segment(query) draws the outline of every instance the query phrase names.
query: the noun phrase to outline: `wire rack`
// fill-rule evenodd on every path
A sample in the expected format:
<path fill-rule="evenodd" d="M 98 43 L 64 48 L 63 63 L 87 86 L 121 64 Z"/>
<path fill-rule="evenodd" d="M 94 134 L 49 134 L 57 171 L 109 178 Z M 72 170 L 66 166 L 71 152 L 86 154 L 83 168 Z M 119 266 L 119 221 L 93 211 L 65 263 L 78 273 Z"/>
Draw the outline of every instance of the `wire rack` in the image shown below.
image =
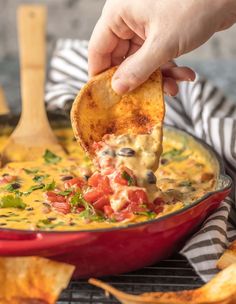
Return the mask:
<path fill-rule="evenodd" d="M 145 292 L 162 291 L 172 291 L 196 288 L 202 285 L 202 281 L 187 261 L 186 259 L 179 255 L 175 255 L 171 258 L 160 262 L 155 265 L 143 268 L 143 269 L 126 274 L 102 278 L 102 280 L 118 288 L 123 291 L 130 293 L 137 294 Z M 115 304 L 119 303 L 112 297 L 106 297 L 103 291 L 89 284 L 84 280 L 75 280 L 70 283 L 68 288 L 61 294 L 61 298 L 59 299 L 58 304 L 76 304 L 80 303 L 93 304 Z"/>

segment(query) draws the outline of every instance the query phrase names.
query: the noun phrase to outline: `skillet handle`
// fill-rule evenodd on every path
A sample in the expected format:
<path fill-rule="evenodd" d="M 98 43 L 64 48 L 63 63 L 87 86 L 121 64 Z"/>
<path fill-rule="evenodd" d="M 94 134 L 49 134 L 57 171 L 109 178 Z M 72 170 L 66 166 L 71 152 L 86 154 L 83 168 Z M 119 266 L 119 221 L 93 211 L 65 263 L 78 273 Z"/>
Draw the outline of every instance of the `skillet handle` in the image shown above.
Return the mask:
<path fill-rule="evenodd" d="M 75 245 L 82 245 L 87 243 L 91 241 L 91 233 L 84 232 L 82 233 L 77 232 L 65 233 L 35 233 L 33 238 L 27 238 L 18 236 L 18 240 L 10 240 L 10 233 L 7 239 L 5 234 L 2 238 L 2 231 L 0 234 L 0 256 L 28 256 L 32 255 L 49 256 L 53 256 L 61 254 L 75 247 Z M 15 234 L 12 231 L 11 234 Z"/>

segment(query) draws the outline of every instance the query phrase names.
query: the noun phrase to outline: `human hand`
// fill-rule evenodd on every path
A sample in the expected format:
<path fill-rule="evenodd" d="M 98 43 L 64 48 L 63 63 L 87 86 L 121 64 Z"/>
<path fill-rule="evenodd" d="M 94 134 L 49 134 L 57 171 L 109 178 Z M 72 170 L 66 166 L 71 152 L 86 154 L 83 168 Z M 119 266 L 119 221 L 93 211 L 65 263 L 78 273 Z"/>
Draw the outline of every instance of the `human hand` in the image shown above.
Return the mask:
<path fill-rule="evenodd" d="M 163 1 L 159 0 L 107 0 L 100 18 L 94 30 L 89 45 L 89 72 L 91 76 L 99 73 L 115 65 L 120 65 L 113 77 L 112 86 L 117 93 L 121 94 L 132 90 L 145 81 L 157 68 L 161 67 L 164 78 L 164 91 L 170 95 L 176 95 L 178 91 L 177 81 L 189 81 L 194 80 L 195 76 L 194 72 L 190 69 L 186 67 L 177 67 L 172 60 L 198 47 L 210 38 L 215 32 L 229 27 L 236 21 L 236 0 L 167 0 Z"/>

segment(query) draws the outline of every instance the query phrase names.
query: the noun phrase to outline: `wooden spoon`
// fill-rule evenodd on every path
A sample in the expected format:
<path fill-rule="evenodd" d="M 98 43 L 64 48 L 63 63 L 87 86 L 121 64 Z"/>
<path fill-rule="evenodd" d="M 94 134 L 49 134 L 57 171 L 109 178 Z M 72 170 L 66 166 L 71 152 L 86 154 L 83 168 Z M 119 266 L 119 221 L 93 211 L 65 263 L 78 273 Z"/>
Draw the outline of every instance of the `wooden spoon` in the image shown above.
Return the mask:
<path fill-rule="evenodd" d="M 10 113 L 10 112 L 6 99 L 3 88 L 0 85 L 0 115 L 5 115 Z"/>
<path fill-rule="evenodd" d="M 18 29 L 20 52 L 20 67 L 22 106 L 22 111 L 19 123 L 11 135 L 2 153 L 2 163 L 13 161 L 20 161 L 33 160 L 39 158 L 47 148 L 55 153 L 63 153 L 62 147 L 58 143 L 48 121 L 45 108 L 44 97 L 45 67 L 45 34 L 46 10 L 44 6 L 36 5 L 21 5 L 18 10 Z"/>

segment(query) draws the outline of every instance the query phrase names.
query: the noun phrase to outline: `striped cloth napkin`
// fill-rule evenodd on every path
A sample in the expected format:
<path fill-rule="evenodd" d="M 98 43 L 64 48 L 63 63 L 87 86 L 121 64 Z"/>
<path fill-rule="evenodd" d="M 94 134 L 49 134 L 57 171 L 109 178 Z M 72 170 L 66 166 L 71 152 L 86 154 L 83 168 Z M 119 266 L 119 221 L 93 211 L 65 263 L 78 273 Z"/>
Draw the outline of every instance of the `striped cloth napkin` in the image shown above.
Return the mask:
<path fill-rule="evenodd" d="M 212 146 L 224 159 L 225 165 L 227 172 L 234 179 L 234 185 L 236 185 L 236 104 L 227 99 L 219 90 L 207 81 L 197 75 L 196 81 L 190 83 L 186 82 L 180 84 L 180 92 L 178 96 L 174 98 L 166 97 L 166 112 L 165 123 L 187 131 L 192 134 L 202 139 Z M 180 252 L 180 253 L 186 257 L 196 271 L 204 281 L 210 280 L 218 271 L 216 268 L 216 262 L 230 242 L 236 239 L 235 187 L 232 192 L 232 196 L 225 199 L 217 210 L 204 222 L 199 231 L 190 238 Z M 48 110 L 69 112 L 72 103 L 75 96 L 88 79 L 87 51 L 88 41 L 72 40 L 58 40 L 50 65 L 49 78 L 46 89 L 46 99 Z"/>

